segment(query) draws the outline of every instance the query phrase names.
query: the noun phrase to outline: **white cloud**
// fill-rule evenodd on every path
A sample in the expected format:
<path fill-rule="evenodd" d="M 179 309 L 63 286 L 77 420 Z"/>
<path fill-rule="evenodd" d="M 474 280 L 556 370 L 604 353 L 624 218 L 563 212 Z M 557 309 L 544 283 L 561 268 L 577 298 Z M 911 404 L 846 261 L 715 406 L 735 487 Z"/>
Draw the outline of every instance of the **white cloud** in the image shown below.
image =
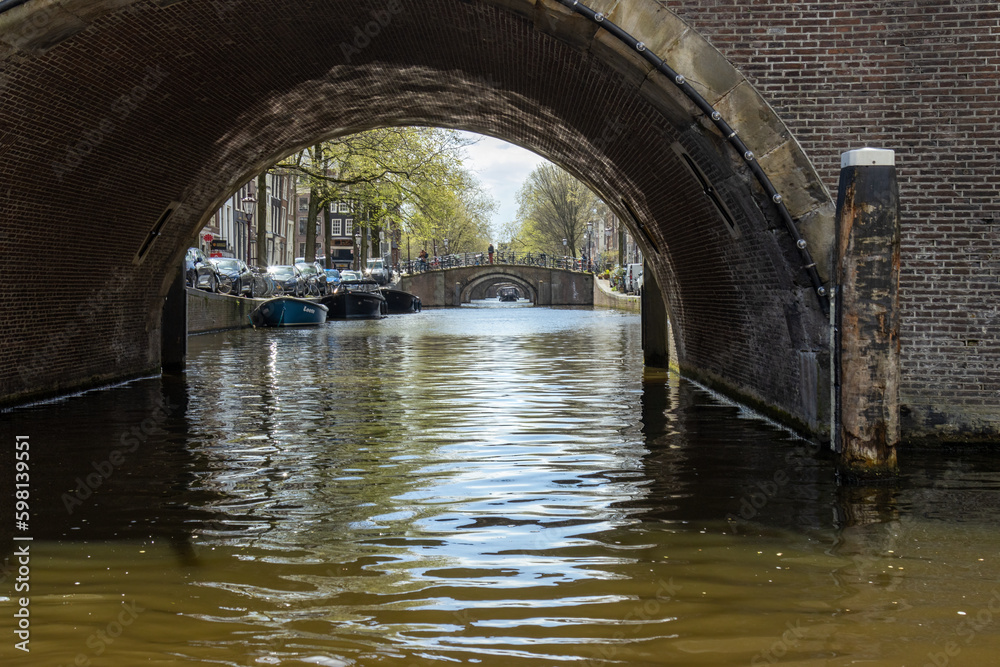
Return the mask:
<path fill-rule="evenodd" d="M 546 160 L 536 154 L 498 139 L 466 132 L 469 137 L 480 139 L 477 143 L 465 149 L 468 158 L 465 162 L 466 167 L 476 174 L 483 184 L 485 190 L 497 200 L 499 206 L 493 218 L 493 229 L 497 229 L 503 224 L 516 219 L 517 209 L 516 193 L 532 170 Z"/>

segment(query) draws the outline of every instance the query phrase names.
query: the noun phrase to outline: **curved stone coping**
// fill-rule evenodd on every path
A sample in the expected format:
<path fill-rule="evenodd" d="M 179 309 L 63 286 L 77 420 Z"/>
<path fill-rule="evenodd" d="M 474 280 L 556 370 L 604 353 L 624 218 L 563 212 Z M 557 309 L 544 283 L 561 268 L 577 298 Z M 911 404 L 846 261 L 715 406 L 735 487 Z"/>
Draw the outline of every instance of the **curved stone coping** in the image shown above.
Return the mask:
<path fill-rule="evenodd" d="M 641 311 L 641 297 L 637 295 L 627 295 L 611 290 L 609 281 L 603 279 L 595 278 L 594 283 L 594 306 L 598 307 L 624 310 L 637 313 Z"/>

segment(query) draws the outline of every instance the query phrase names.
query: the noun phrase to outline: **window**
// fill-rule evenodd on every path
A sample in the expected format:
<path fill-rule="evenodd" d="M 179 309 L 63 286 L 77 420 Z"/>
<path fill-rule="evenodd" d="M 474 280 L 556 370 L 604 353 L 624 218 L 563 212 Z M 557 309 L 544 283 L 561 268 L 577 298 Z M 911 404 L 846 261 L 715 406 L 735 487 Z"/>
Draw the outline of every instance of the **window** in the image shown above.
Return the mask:
<path fill-rule="evenodd" d="M 351 208 L 349 202 L 340 202 L 339 207 L 339 213 L 351 213 Z"/>
<path fill-rule="evenodd" d="M 343 220 L 336 218 L 331 220 L 331 236 L 338 237 L 343 235 L 342 230 L 342 226 Z"/>
<path fill-rule="evenodd" d="M 299 197 L 299 211 L 307 211 L 308 209 L 309 201 L 307 197 Z"/>
<path fill-rule="evenodd" d="M 299 246 L 299 251 L 298 255 L 300 256 L 304 256 L 305 254 L 305 243 L 300 243 Z"/>
<path fill-rule="evenodd" d="M 298 235 L 305 235 L 306 231 L 306 226 L 307 218 L 303 217 L 298 217 Z"/>
<path fill-rule="evenodd" d="M 345 229 L 344 236 L 351 236 L 353 233 L 353 218 L 347 218 L 345 225 Z"/>

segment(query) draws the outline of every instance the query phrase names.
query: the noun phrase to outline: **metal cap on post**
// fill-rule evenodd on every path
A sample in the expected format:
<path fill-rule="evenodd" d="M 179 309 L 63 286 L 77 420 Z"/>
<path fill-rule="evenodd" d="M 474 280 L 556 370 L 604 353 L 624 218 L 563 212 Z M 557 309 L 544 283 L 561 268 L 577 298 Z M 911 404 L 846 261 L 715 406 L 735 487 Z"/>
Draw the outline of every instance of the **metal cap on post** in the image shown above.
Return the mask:
<path fill-rule="evenodd" d="M 895 166 L 895 152 L 890 149 L 882 149 L 866 147 L 845 152 L 841 154 L 841 168 L 868 166 Z"/>
<path fill-rule="evenodd" d="M 899 293 L 900 235 L 899 203 L 894 150 L 864 148 L 843 153 L 837 204 L 837 268 L 838 276 L 834 378 L 837 390 L 835 447 L 840 454 L 841 466 L 850 479 L 863 481 L 895 475 L 897 470 L 896 447 L 900 439 L 899 405 L 900 353 L 899 331 L 900 325 Z"/>

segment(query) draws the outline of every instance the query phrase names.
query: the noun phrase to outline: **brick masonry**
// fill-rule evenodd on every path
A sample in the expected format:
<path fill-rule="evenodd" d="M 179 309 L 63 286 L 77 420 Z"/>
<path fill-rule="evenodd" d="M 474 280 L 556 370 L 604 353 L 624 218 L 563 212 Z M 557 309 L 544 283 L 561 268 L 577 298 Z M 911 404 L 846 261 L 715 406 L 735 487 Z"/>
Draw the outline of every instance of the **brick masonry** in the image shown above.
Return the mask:
<path fill-rule="evenodd" d="M 34 1 L 0 14 L 0 242 L 5 266 L 0 282 L 5 307 L 0 354 L 0 402 L 11 403 L 148 372 L 159 365 L 160 307 L 170 273 L 206 218 L 240 184 L 279 157 L 320 138 L 388 124 L 425 123 L 481 131 L 524 145 L 565 166 L 600 192 L 643 240 L 648 260 L 665 289 L 681 369 L 790 421 L 821 432 L 825 418 L 823 385 L 828 365 L 826 321 L 791 243 L 766 196 L 718 133 L 634 54 L 552 0 L 326 0 L 178 2 L 167 0 L 99 0 L 71 7 Z M 903 211 L 902 310 L 904 440 L 996 440 L 1000 433 L 1000 313 L 996 304 L 1000 231 L 997 163 L 999 6 L 960 0 L 844 2 L 594 0 L 594 4 L 679 67 L 734 123 L 782 191 L 823 266 L 840 152 L 866 144 L 896 149 Z M 681 154 L 686 154 L 719 194 L 730 221 L 707 198 Z M 23 285 L 32 274 L 51 287 L 41 296 Z"/>
<path fill-rule="evenodd" d="M 1000 435 L 1000 309 L 996 296 L 1000 281 L 1000 131 L 1000 4 L 988 2 L 934 0 L 824 3 L 763 0 L 735 3 L 689 1 L 665 3 L 723 52 L 770 103 L 805 150 L 835 197 L 841 151 L 867 146 L 895 149 L 901 201 L 902 402 L 904 439 L 997 440 Z"/>

